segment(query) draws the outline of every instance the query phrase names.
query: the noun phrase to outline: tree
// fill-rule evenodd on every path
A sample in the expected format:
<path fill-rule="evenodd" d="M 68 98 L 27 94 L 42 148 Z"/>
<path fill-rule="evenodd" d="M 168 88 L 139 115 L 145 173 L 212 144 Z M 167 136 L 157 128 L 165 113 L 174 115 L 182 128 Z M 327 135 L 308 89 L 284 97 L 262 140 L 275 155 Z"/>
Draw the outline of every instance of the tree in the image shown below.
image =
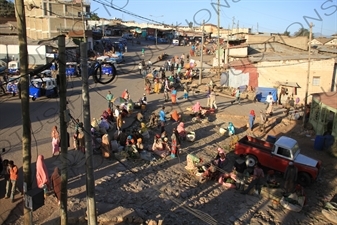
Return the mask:
<path fill-rule="evenodd" d="M 96 14 L 98 13 L 90 13 L 90 15 L 89 19 L 92 20 L 100 20 L 100 17 Z"/>
<path fill-rule="evenodd" d="M 0 0 L 0 17 L 15 17 L 15 12 L 14 3 L 10 1 L 4 0 Z"/>
<path fill-rule="evenodd" d="M 290 36 L 290 32 L 289 31 L 285 31 L 283 34 L 284 36 L 288 36 L 289 37 Z"/>
<path fill-rule="evenodd" d="M 304 28 L 300 28 L 297 32 L 294 33 L 294 36 L 297 37 L 304 36 L 309 38 L 310 32 L 309 30 Z M 312 38 L 314 38 L 313 35 Z"/>

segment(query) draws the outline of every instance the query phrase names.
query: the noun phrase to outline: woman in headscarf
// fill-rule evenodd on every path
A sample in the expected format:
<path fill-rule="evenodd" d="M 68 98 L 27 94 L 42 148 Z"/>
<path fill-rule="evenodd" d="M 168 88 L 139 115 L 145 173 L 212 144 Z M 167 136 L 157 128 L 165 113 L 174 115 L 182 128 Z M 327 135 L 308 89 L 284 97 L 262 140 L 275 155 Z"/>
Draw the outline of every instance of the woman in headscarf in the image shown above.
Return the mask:
<path fill-rule="evenodd" d="M 199 102 L 195 102 L 197 103 L 194 105 L 192 109 L 195 116 L 200 116 L 201 114 L 201 110 L 202 108 Z"/>
<path fill-rule="evenodd" d="M 160 93 L 159 84 L 160 83 L 158 78 L 157 77 L 154 81 L 154 93 L 159 94 Z"/>
<path fill-rule="evenodd" d="M 150 137 L 147 126 L 146 125 L 143 121 L 141 124 L 140 132 L 142 136 L 146 139 L 150 138 Z"/>
<path fill-rule="evenodd" d="M 123 124 L 122 114 L 119 114 L 116 121 L 116 127 L 118 131 L 121 131 L 121 128 Z"/>
<path fill-rule="evenodd" d="M 171 93 L 171 98 L 172 104 L 176 104 L 176 101 L 177 91 L 173 86 Z"/>
<path fill-rule="evenodd" d="M 139 153 L 140 152 L 144 150 L 144 146 L 142 142 L 142 139 L 140 138 L 137 139 L 136 147 Z"/>
<path fill-rule="evenodd" d="M 252 132 L 253 130 L 253 129 L 255 118 L 255 111 L 253 110 L 251 110 L 249 116 L 249 127 Z"/>
<path fill-rule="evenodd" d="M 235 134 L 235 128 L 232 122 L 229 122 L 228 125 L 227 129 L 228 131 L 229 136 L 231 136 Z"/>
<path fill-rule="evenodd" d="M 40 188 L 44 190 L 44 194 L 46 198 L 46 196 L 50 186 L 49 186 L 50 184 L 48 172 L 47 168 L 44 161 L 44 156 L 39 154 L 36 163 L 36 179 L 38 188 Z"/>
<path fill-rule="evenodd" d="M 60 171 L 58 167 L 56 167 L 55 166 L 54 171 L 51 176 L 51 186 L 53 190 L 58 201 L 58 205 L 60 205 L 61 191 L 61 178 Z"/>
<path fill-rule="evenodd" d="M 173 130 L 171 138 L 171 158 L 175 158 L 177 157 L 180 145 L 180 141 L 178 132 L 177 132 L 176 128 L 173 128 Z"/>
<path fill-rule="evenodd" d="M 186 131 L 184 125 L 184 123 L 182 122 L 180 122 L 176 129 L 178 134 L 179 134 L 179 137 L 184 140 L 186 137 Z"/>
<path fill-rule="evenodd" d="M 152 151 L 156 154 L 163 158 L 165 158 L 168 154 L 168 152 L 167 152 L 160 135 L 157 134 L 155 137 L 154 142 L 152 146 Z"/>
<path fill-rule="evenodd" d="M 147 78 L 145 78 L 145 90 L 148 95 L 151 93 L 151 83 L 149 79 Z M 156 87 L 155 85 L 154 88 L 155 86 L 154 91 L 156 94 L 157 92 L 156 91 Z M 156 85 L 156 83 L 154 84 Z"/>
<path fill-rule="evenodd" d="M 60 139 L 59 133 L 57 127 L 58 126 L 54 126 L 51 133 L 52 141 L 52 156 L 56 155 L 55 154 L 55 153 L 59 153 L 59 149 Z"/>

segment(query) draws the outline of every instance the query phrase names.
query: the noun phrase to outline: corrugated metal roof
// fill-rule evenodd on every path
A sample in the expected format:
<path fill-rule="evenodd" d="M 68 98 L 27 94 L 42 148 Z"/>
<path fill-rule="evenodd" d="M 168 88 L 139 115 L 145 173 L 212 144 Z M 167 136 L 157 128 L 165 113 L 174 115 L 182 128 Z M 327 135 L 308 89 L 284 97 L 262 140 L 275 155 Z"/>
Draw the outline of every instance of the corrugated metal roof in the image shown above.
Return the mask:
<path fill-rule="evenodd" d="M 337 109 L 337 92 L 323 92 L 319 93 L 315 93 L 311 95 L 319 101 L 317 102 L 321 102 L 321 103 L 330 107 L 334 109 Z"/>
<path fill-rule="evenodd" d="M 0 44 L 9 45 L 17 45 L 19 43 L 18 36 L 16 35 L 0 35 Z M 37 40 L 33 40 L 27 37 L 27 43 L 33 45 L 37 45 L 38 43 L 38 41 Z"/>
<path fill-rule="evenodd" d="M 249 61 L 253 62 L 270 61 L 275 61 L 294 60 L 308 60 L 308 54 L 300 53 L 296 54 L 276 53 L 256 53 L 258 54 L 250 55 L 249 56 Z M 311 59 L 315 60 L 320 59 L 330 59 L 335 57 L 328 55 L 311 54 Z"/>

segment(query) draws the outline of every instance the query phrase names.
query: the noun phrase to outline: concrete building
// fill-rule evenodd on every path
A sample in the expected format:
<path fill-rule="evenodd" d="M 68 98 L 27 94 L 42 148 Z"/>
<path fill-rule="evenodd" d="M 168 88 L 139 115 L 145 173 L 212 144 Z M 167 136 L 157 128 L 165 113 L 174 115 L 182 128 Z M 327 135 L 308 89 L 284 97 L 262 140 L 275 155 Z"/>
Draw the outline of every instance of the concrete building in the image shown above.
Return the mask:
<path fill-rule="evenodd" d="M 71 31 L 77 33 L 84 30 L 86 25 L 83 23 L 81 15 L 82 12 L 90 12 L 90 3 L 83 0 L 83 5 L 81 4 L 81 0 L 64 0 L 60 1 L 54 0 L 25 0 L 25 4 L 27 4 L 26 11 L 26 24 L 27 36 L 32 39 L 39 40 L 52 38 L 62 33 L 67 33 Z"/>
<path fill-rule="evenodd" d="M 254 89 L 258 87 L 262 87 L 277 88 L 279 94 L 286 93 L 280 97 L 281 102 L 288 97 L 299 98 L 300 103 L 304 103 L 307 83 L 308 69 L 308 52 L 279 42 L 262 43 L 250 44 L 248 50 L 248 57 L 230 56 L 229 63 L 225 68 L 229 68 L 225 85 L 231 87 L 235 87 L 247 85 Z M 313 93 L 336 91 L 337 77 L 337 54 L 329 53 L 321 54 L 312 52 L 311 57 L 310 72 L 308 86 L 308 91 L 309 95 Z"/>
<path fill-rule="evenodd" d="M 308 69 L 308 63 L 307 54 L 288 55 L 274 54 L 265 54 L 261 60 L 261 56 L 254 58 L 259 61 L 256 64 L 258 76 L 258 85 L 261 87 L 276 87 L 280 89 L 279 94 L 282 88 L 286 88 L 287 96 L 296 98 L 299 97 L 300 103 L 304 103 L 307 83 Z M 336 69 L 337 65 L 335 59 L 330 56 L 325 56 L 319 55 L 315 56 L 313 55 L 311 60 L 310 73 L 308 81 L 308 91 L 309 95 L 313 93 L 335 91 L 336 89 L 335 85 L 337 81 L 336 76 L 337 71 Z"/>
<path fill-rule="evenodd" d="M 256 35 L 250 34 L 252 35 L 246 35 L 247 44 L 251 45 L 252 44 L 262 44 L 262 43 L 266 44 L 266 46 L 270 44 L 271 43 L 275 43 L 275 42 L 279 43 L 293 47 L 303 50 L 308 50 L 308 38 L 306 37 L 290 37 L 277 34 L 261 35 Z"/>

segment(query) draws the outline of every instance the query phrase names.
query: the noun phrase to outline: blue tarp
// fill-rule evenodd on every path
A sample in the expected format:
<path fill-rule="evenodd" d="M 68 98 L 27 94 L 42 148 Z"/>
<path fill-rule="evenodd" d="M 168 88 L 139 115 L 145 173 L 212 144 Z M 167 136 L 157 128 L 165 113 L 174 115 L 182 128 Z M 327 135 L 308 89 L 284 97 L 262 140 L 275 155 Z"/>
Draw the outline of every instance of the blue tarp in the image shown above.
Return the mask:
<path fill-rule="evenodd" d="M 276 88 L 260 87 L 257 87 L 256 90 L 256 97 L 257 101 L 262 102 L 266 102 L 266 98 L 269 93 L 270 91 L 273 97 L 275 103 L 278 99 L 277 90 Z"/>

